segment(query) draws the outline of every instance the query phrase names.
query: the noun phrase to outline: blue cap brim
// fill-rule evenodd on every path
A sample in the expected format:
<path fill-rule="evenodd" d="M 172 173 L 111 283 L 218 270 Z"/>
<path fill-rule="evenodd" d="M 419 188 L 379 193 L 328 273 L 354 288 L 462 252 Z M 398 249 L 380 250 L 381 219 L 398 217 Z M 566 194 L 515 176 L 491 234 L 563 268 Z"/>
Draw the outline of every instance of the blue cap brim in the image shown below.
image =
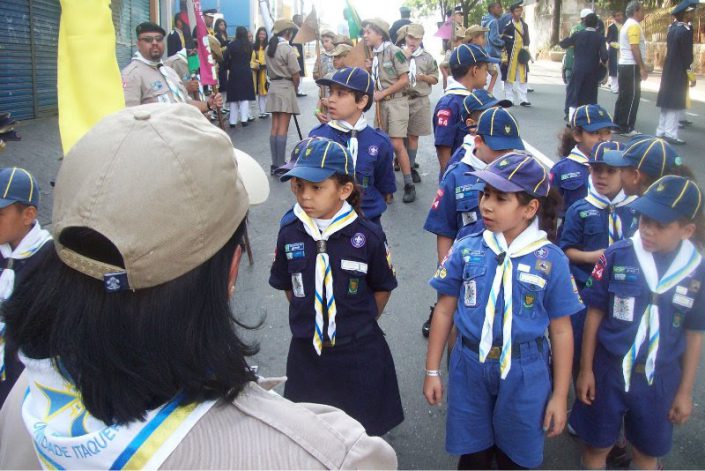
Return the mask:
<path fill-rule="evenodd" d="M 331 169 L 306 167 L 301 166 L 299 167 L 295 167 L 280 178 L 280 181 L 284 182 L 296 177 L 310 182 L 319 183 L 331 177 L 336 171 Z"/>
<path fill-rule="evenodd" d="M 643 215 L 656 221 L 663 224 L 668 224 L 679 219 L 684 216 L 679 214 L 671 208 L 655 201 L 645 196 L 643 196 L 628 205 L 631 208 L 641 215 Z"/>
<path fill-rule="evenodd" d="M 479 62 L 493 63 L 498 64 L 502 61 L 498 58 L 496 58 L 489 56 L 485 56 L 487 57 L 483 57 Z"/>
<path fill-rule="evenodd" d="M 633 166 L 633 163 L 624 157 L 624 152 L 617 150 L 606 150 L 603 155 L 603 163 L 611 167 L 622 168 L 627 168 Z"/>
<path fill-rule="evenodd" d="M 18 201 L 5 199 L 0 199 L 0 209 L 2 209 L 7 207 L 13 204 L 18 203 Z"/>
<path fill-rule="evenodd" d="M 618 126 L 611 122 L 599 122 L 595 123 L 591 123 L 580 127 L 587 132 L 594 132 L 605 128 L 614 129 L 618 128 Z"/>
<path fill-rule="evenodd" d="M 470 172 L 470 174 L 475 176 L 487 184 L 500 191 L 507 193 L 520 192 L 525 191 L 523 188 L 510 181 L 505 178 L 487 170 Z"/>
<path fill-rule="evenodd" d="M 493 150 L 525 150 L 524 144 L 521 138 L 517 137 L 489 136 L 480 134 L 486 144 Z"/>
<path fill-rule="evenodd" d="M 322 86 L 330 86 L 335 85 L 340 86 L 349 90 L 357 91 L 363 93 L 368 94 L 367 90 L 363 90 L 350 86 L 349 84 L 331 79 L 322 78 L 318 80 L 317 79 L 316 84 Z M 374 92 L 374 87 L 373 90 Z"/>

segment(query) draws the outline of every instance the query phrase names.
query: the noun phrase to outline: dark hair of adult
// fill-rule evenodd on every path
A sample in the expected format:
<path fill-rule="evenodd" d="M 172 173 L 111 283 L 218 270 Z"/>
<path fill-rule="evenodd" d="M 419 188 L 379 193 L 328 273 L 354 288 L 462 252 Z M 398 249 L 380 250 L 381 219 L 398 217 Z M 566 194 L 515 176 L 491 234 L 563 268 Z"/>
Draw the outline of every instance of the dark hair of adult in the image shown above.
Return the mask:
<path fill-rule="evenodd" d="M 598 18 L 596 14 L 594 13 L 590 13 L 583 20 L 586 27 L 596 28 L 598 23 Z"/>
<path fill-rule="evenodd" d="M 222 31 L 222 34 L 225 34 L 225 37 L 227 37 L 227 25 L 226 21 L 222 18 L 219 18 L 215 21 L 214 26 L 214 30 L 216 33 L 220 33 L 221 31 L 220 25 L 225 25 L 225 27 Z"/>
<path fill-rule="evenodd" d="M 267 57 L 273 58 L 276 52 L 279 42 L 279 37 L 284 38 L 295 30 L 294 28 L 289 28 L 274 34 L 273 34 L 269 41 L 267 49 Z"/>
<path fill-rule="evenodd" d="M 9 343 L 17 346 L 28 357 L 38 359 L 51 358 L 79 391 L 86 409 L 91 415 L 108 424 L 122 424 L 145 418 L 145 412 L 169 401 L 181 392 L 187 403 L 223 398 L 232 401 L 255 376 L 247 366 L 246 357 L 255 354 L 258 347 L 248 345 L 236 335 L 236 327 L 246 327 L 235 319 L 230 308 L 228 296 L 228 276 L 235 249 L 241 243 L 245 228 L 244 221 L 226 244 L 205 263 L 176 279 L 155 287 L 134 291 L 106 292 L 103 282 L 89 277 L 64 265 L 54 250 L 48 251 L 33 277 L 17 287 L 11 300 L 2 306 Z M 99 233 L 87 228 L 72 228 L 63 231 L 59 240 L 65 246 L 88 257 L 118 266 L 123 266 L 122 257 L 114 245 Z"/>
<path fill-rule="evenodd" d="M 248 37 L 248 29 L 243 26 L 237 26 L 235 34 L 235 41 L 238 41 L 240 43 L 239 47 L 244 51 L 245 56 L 249 58 L 252 52 L 252 45 Z"/>
<path fill-rule="evenodd" d="M 183 21 L 181 18 L 181 13 L 176 13 L 174 16 L 173 22 L 173 26 L 176 28 L 182 28 L 183 26 Z M 181 26 L 178 26 L 178 23 L 181 23 Z"/>
<path fill-rule="evenodd" d="M 267 31 L 265 27 L 261 27 L 259 28 L 258 28 L 254 38 L 254 48 L 255 50 L 266 47 L 267 45 L 268 40 L 268 36 Z M 261 32 L 265 32 L 265 37 L 263 41 L 262 42 L 259 38 Z"/>
<path fill-rule="evenodd" d="M 492 9 L 498 6 L 501 6 L 500 2 L 493 1 L 488 3 L 487 10 L 489 12 L 491 12 Z"/>

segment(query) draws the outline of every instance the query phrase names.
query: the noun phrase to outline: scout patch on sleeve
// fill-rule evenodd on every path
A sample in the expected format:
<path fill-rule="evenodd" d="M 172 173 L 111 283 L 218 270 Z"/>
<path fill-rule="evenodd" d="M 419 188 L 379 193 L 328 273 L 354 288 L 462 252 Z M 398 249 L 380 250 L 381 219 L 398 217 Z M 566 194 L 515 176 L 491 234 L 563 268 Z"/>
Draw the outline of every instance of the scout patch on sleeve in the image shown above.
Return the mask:
<path fill-rule="evenodd" d="M 437 124 L 438 126 L 447 127 L 449 124 L 449 119 L 451 116 L 451 110 L 447 109 L 442 109 L 437 112 L 436 116 L 437 120 Z"/>
<path fill-rule="evenodd" d="M 388 266 L 390 270 L 392 270 L 393 275 L 396 276 L 396 271 L 393 265 L 391 251 L 387 242 L 387 241 L 384 242 L 385 250 L 385 254 Z"/>
<path fill-rule="evenodd" d="M 613 317 L 617 319 L 629 322 L 633 322 L 634 318 L 635 297 L 627 297 L 615 296 L 613 303 Z"/>
<path fill-rule="evenodd" d="M 465 307 L 477 307 L 477 289 L 476 280 L 472 279 L 474 280 L 469 280 L 464 283 L 465 287 L 464 302 Z"/>
<path fill-rule="evenodd" d="M 536 270 L 545 274 L 548 275 L 551 273 L 552 267 L 552 263 L 551 261 L 538 259 L 536 262 L 535 266 Z"/>
<path fill-rule="evenodd" d="M 604 274 L 604 270 L 606 265 L 606 258 L 603 253 L 598 260 L 591 274 L 592 278 L 597 281 L 601 281 Z"/>
<path fill-rule="evenodd" d="M 436 196 L 432 204 L 432 209 L 434 210 L 438 209 L 439 204 L 444 195 L 444 192 L 440 187 L 437 191 Z"/>
<path fill-rule="evenodd" d="M 405 63 L 406 62 L 406 58 L 402 51 L 397 51 L 395 54 L 395 58 L 401 63 Z"/>
<path fill-rule="evenodd" d="M 302 273 L 301 272 L 292 274 L 292 290 L 295 297 L 301 298 L 305 297 Z"/>

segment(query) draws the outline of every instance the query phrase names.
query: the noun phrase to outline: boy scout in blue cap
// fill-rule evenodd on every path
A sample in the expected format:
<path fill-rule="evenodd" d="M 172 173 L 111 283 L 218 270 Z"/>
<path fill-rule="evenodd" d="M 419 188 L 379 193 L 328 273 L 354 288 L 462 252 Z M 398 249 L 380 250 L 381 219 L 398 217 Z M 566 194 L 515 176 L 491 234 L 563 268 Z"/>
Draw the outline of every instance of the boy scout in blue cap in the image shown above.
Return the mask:
<path fill-rule="evenodd" d="M 672 446 L 673 424 L 681 424 L 688 420 L 693 408 L 693 391 L 705 327 L 705 265 L 693 242 L 698 218 L 702 217 L 702 192 L 692 180 L 676 176 L 665 176 L 654 183 L 631 206 L 640 214 L 639 229 L 632 238 L 618 242 L 607 249 L 596 265 L 583 293 L 588 310 L 577 387 L 578 401 L 571 412 L 570 423 L 586 445 L 582 455 L 582 466 L 586 469 L 604 469 L 606 458 L 624 422 L 626 437 L 632 446 L 632 466 L 636 469 L 658 469 L 658 458 L 667 454 Z"/>
<path fill-rule="evenodd" d="M 498 59 L 488 56 L 482 48 L 471 44 L 463 44 L 452 51 L 449 62 L 451 71 L 454 81 L 448 85 L 444 95 L 438 102 L 435 108 L 433 122 L 434 140 L 440 167 L 440 176 L 443 174 L 453 153 L 461 146 L 466 132 L 464 128 L 460 126 L 462 105 L 463 99 L 474 90 L 483 88 L 487 78 L 487 63 L 499 63 Z"/>
<path fill-rule="evenodd" d="M 433 318 L 426 360 L 425 397 L 430 404 L 436 404 L 442 399 L 443 389 L 439 370 L 442 353 L 452 325 L 458 329 L 458 339 L 450 357 L 447 404 L 446 450 L 450 455 L 461 455 L 458 469 L 491 469 L 495 459 L 498 469 L 536 468 L 542 464 L 545 433 L 550 437 L 559 435 L 565 427 L 573 343 L 569 316 L 583 308 L 571 277 L 566 257 L 538 226 L 555 218 L 547 170 L 535 159 L 525 153 L 513 153 L 495 161 L 483 170 L 471 172 L 486 184 L 479 204 L 486 231 L 457 240 L 429 283 L 441 294 Z M 548 346 L 544 336 L 547 328 L 550 332 L 553 373 L 551 381 Z"/>
<path fill-rule="evenodd" d="M 352 159 L 356 181 L 362 187 L 362 198 L 361 207 L 367 219 L 381 225 L 381 216 L 396 190 L 393 162 L 394 149 L 388 135 L 369 126 L 365 118 L 364 112 L 370 109 L 373 102 L 374 84 L 369 74 L 363 69 L 355 67 L 338 70 L 331 78 L 318 79 L 317 84 L 330 87 L 330 94 L 328 100 L 328 110 L 331 120 L 326 124 L 322 124 L 310 131 L 309 135 L 327 138 L 339 143 L 346 147 Z"/>
<path fill-rule="evenodd" d="M 483 112 L 478 119 L 476 131 L 472 136 L 473 142 L 472 146 L 458 162 L 450 165 L 442 179 L 439 188 L 424 225 L 425 230 L 436 235 L 438 264 L 444 259 L 455 240 L 482 231 L 484 227 L 479 207 L 481 193 L 477 187 L 478 179 L 470 172 L 483 170 L 495 160 L 515 150 L 523 150 L 524 146 L 519 134 L 518 125 L 514 117 L 503 108 L 493 107 Z M 485 90 L 477 90 L 464 99 L 464 105 L 474 97 L 479 101 L 489 95 Z M 434 309 L 422 327 L 423 336 L 428 336 Z"/>
<path fill-rule="evenodd" d="M 397 284 L 385 236 L 380 226 L 360 217 L 360 192 L 354 181 L 354 164 L 346 149 L 339 143 L 325 139 L 312 139 L 301 151 L 294 167 L 282 177 L 283 181 L 291 179 L 297 202 L 293 210 L 295 218 L 284 223 L 280 229 L 269 282 L 273 288 L 285 291 L 289 304 L 289 318 L 292 337 L 287 362 L 287 381 L 283 396 L 295 402 L 314 402 L 338 407 L 360 422 L 370 435 L 383 435 L 404 420 L 393 358 L 377 321 Z"/>
<path fill-rule="evenodd" d="M 0 169 L 0 254 L 0 262 L 2 269 L 0 273 L 0 303 L 7 301 L 11 296 L 16 285 L 22 282 L 36 270 L 42 258 L 41 254 L 53 248 L 49 232 L 43 229 L 37 221 L 37 213 L 40 189 L 36 180 L 28 171 L 17 167 Z M 13 347 L 4 343 L 5 324 L 0 320 L 0 407 L 21 373 L 23 368 Z"/>

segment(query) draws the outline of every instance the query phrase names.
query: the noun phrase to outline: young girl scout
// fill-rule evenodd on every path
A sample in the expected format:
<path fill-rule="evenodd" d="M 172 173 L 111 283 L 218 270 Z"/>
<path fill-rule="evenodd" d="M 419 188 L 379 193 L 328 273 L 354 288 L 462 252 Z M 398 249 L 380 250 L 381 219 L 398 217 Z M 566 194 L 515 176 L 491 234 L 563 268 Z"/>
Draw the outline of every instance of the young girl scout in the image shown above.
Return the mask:
<path fill-rule="evenodd" d="M 693 409 L 693 389 L 701 353 L 702 333 L 705 328 L 705 265 L 693 242 L 697 221 L 702 215 L 702 192 L 692 180 L 676 176 L 666 176 L 656 181 L 632 206 L 640 215 L 639 229 L 632 238 L 618 242 L 607 249 L 596 265 L 583 293 L 588 309 L 577 387 L 578 400 L 571 414 L 570 423 L 586 445 L 582 455 L 583 469 L 604 469 L 606 456 L 615 442 L 623 421 L 627 439 L 632 445 L 632 466 L 636 469 L 658 469 L 658 459 L 671 450 L 673 424 L 683 424 Z"/>
<path fill-rule="evenodd" d="M 563 157 L 551 168 L 551 182 L 559 189 L 564 202 L 561 213 L 561 217 L 573 203 L 587 195 L 589 172 L 589 155 L 594 146 L 600 142 L 609 140 L 611 136 L 611 131 L 615 126 L 608 112 L 598 105 L 585 105 L 577 108 L 570 123 L 571 127 L 562 131 L 559 152 Z"/>
<path fill-rule="evenodd" d="M 329 79 L 319 79 L 316 84 L 331 89 L 328 101 L 328 110 L 331 120 L 326 124 L 322 124 L 312 130 L 308 135 L 327 138 L 339 143 L 346 147 L 354 165 L 356 182 L 361 185 L 362 197 L 361 208 L 366 219 L 381 225 L 381 216 L 387 207 L 387 201 L 392 199 L 396 186 L 393 168 L 393 147 L 388 136 L 368 125 L 363 113 L 371 107 L 373 101 L 374 85 L 369 74 L 363 68 L 342 68 Z"/>
<path fill-rule="evenodd" d="M 267 48 L 267 72 L 270 82 L 266 107 L 266 112 L 272 113 L 272 125 L 270 139 L 270 147 L 272 158 L 270 172 L 273 176 L 277 169 L 285 164 L 286 144 L 289 124 L 292 114 L 299 114 L 296 93 L 299 84 L 301 71 L 295 49 L 288 44 L 298 27 L 290 20 L 279 19 L 274 23 L 272 35 Z"/>
<path fill-rule="evenodd" d="M 397 283 L 384 233 L 379 226 L 362 218 L 359 212 L 360 193 L 354 182 L 354 164 L 346 149 L 341 144 L 325 139 L 311 139 L 305 148 L 301 151 L 294 167 L 282 177 L 283 182 L 292 178 L 297 202 L 293 211 L 295 218 L 286 220 L 280 229 L 269 284 L 276 289 L 284 290 L 289 301 L 289 318 L 292 337 L 287 362 L 287 380 L 284 397 L 296 402 L 320 403 L 338 407 L 360 422 L 370 435 L 383 435 L 404 420 L 393 358 L 377 321 Z"/>
<path fill-rule="evenodd" d="M 443 389 L 440 374 L 440 361 L 452 324 L 458 329 L 458 339 L 452 352 L 449 368 L 446 449 L 449 454 L 461 455 L 459 469 L 490 469 L 496 457 L 498 469 L 533 468 L 542 464 L 545 432 L 550 438 L 561 433 L 566 423 L 568 391 L 573 350 L 573 340 L 569 316 L 583 308 L 569 270 L 568 261 L 559 248 L 549 242 L 544 231 L 539 229 L 539 221 L 550 220 L 553 206 L 548 200 L 550 186 L 547 172 L 536 159 L 526 154 L 511 154 L 495 161 L 484 170 L 473 172 L 485 185 L 480 207 L 486 231 L 457 240 L 429 283 L 441 294 L 434 314 L 426 361 L 424 394 L 430 404 L 437 404 L 442 398 Z M 544 336 L 547 327 L 550 333 L 553 371 L 549 370 L 549 348 Z"/>

